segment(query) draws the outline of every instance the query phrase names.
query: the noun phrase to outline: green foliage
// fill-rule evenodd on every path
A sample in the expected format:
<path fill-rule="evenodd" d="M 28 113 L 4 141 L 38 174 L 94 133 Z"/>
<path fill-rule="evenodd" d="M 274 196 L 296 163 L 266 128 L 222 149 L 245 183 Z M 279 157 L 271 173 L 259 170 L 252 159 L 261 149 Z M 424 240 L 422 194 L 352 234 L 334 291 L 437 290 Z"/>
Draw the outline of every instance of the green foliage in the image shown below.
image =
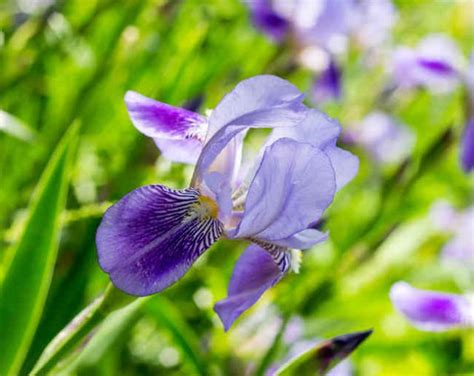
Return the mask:
<path fill-rule="evenodd" d="M 71 171 L 72 159 L 76 148 L 77 138 L 77 123 L 68 132 L 58 146 L 46 168 L 37 186 L 31 202 L 29 211 L 24 230 L 13 250 L 12 260 L 6 268 L 6 273 L 3 279 L 0 292 L 0 324 L 2 331 L 0 338 L 0 345 L 3 350 L 0 356 L 0 374 L 16 375 L 26 355 L 41 317 L 52 277 L 58 248 L 61 219 L 61 214 L 64 209 Z"/>
<path fill-rule="evenodd" d="M 240 0 L 57 0 L 52 8 L 34 15 L 16 14 L 13 0 L 0 5 L 0 250 L 0 274 L 3 280 L 0 298 L 0 374 L 29 374 L 48 343 L 84 308 L 103 292 L 109 281 L 96 262 L 95 231 L 105 208 L 133 189 L 153 182 L 181 188 L 188 184 L 193 168 L 163 160 L 153 142 L 133 129 L 122 99 L 128 89 L 177 106 L 201 99 L 200 112 L 212 107 L 241 79 L 263 73 L 276 74 L 290 80 L 302 90 L 308 91 L 313 73 L 289 63 L 295 54 L 290 45 L 275 45 L 252 26 L 246 6 Z M 138 301 L 108 317 L 87 344 L 77 337 L 84 351 L 64 351 L 68 356 L 61 373 L 83 375 L 175 375 L 190 374 L 235 375 L 262 373 L 281 365 L 297 342 L 321 340 L 363 328 L 374 328 L 374 334 L 349 358 L 357 375 L 451 374 L 474 372 L 474 334 L 464 330 L 435 334 L 415 330 L 394 309 L 388 298 L 389 287 L 397 280 L 406 280 L 420 287 L 456 292 L 472 290 L 472 271 L 440 264 L 438 255 L 451 235 L 434 228 L 429 218 L 430 208 L 440 198 L 461 209 L 473 204 L 474 181 L 459 168 L 459 141 L 464 123 L 464 94 L 460 88 L 451 93 L 436 95 L 424 90 L 396 94 L 380 105 L 378 97 L 389 79 L 387 68 L 391 58 L 371 61 L 354 45 L 343 59 L 344 96 L 341 102 L 326 105 L 322 108 L 348 128 L 378 107 L 404 123 L 417 135 L 414 150 L 403 163 L 380 167 L 362 147 L 353 147 L 361 162 L 358 177 L 338 193 L 326 216 L 325 229 L 330 232 L 330 240 L 306 252 L 300 274 L 287 276 L 225 334 L 211 306 L 225 295 L 233 265 L 246 244 L 224 240 L 205 253 L 185 277 L 165 292 L 146 301 Z M 397 0 L 398 18 L 392 41 L 374 55 L 400 44 L 413 46 L 428 33 L 445 33 L 454 39 L 466 57 L 474 44 L 474 31 L 467 1 Z M 262 137 L 261 131 L 250 131 L 246 146 L 253 151 Z M 298 337 L 288 336 L 296 321 L 304 328 Z M 76 121 L 82 125 L 79 137 L 69 126 Z M 76 144 L 78 157 L 72 162 Z"/>

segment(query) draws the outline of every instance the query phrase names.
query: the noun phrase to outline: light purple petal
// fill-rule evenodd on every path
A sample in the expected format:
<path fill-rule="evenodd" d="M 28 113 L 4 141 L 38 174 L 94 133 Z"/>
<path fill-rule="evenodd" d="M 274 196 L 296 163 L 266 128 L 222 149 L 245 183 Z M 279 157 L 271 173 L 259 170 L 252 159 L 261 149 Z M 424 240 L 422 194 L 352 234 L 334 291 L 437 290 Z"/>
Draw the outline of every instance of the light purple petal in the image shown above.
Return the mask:
<path fill-rule="evenodd" d="M 267 241 L 282 239 L 308 228 L 309 224 L 320 218 L 323 212 L 332 201 L 336 188 L 334 171 L 329 158 L 324 152 L 306 143 L 301 143 L 291 139 L 285 138 L 277 141 L 266 149 L 260 166 L 249 188 L 246 200 L 243 218 L 233 236 L 242 238 L 251 237 Z"/>
<path fill-rule="evenodd" d="M 154 138 L 161 138 L 181 140 L 192 137 L 198 139 L 202 138 L 206 131 L 206 119 L 197 113 L 156 101 L 133 91 L 128 91 L 125 96 L 125 102 L 131 119 L 135 127 L 142 133 L 147 136 Z"/>
<path fill-rule="evenodd" d="M 395 23 L 397 16 L 396 10 L 391 0 L 360 0 L 357 4 L 356 11 L 352 18 L 354 21 L 352 25 L 357 41 L 367 48 L 374 48 L 380 46 L 389 39 L 390 32 Z"/>
<path fill-rule="evenodd" d="M 416 327 L 422 330 L 429 331 L 443 331 L 458 326 L 472 324 L 473 320 L 473 308 L 468 300 L 462 295 L 444 293 L 426 290 L 422 290 L 414 288 L 405 282 L 397 282 L 392 287 L 390 291 L 390 298 L 397 309 Z"/>
<path fill-rule="evenodd" d="M 114 285 L 128 294 L 141 296 L 156 293 L 171 285 L 183 276 L 194 262 L 222 233 L 222 226 L 219 221 L 211 217 L 201 215 L 197 208 L 200 204 L 198 191 L 194 189 L 176 190 L 159 185 L 151 185 L 134 190 L 107 210 L 97 231 L 96 240 L 99 262 L 102 269 L 108 273 Z"/>
<path fill-rule="evenodd" d="M 252 13 L 252 19 L 255 26 L 266 34 L 275 41 L 281 41 L 287 34 L 289 27 L 288 22 L 273 10 L 271 0 L 251 0 L 246 2 L 249 6 Z"/>
<path fill-rule="evenodd" d="M 180 140 L 175 139 L 155 138 L 155 143 L 160 150 L 162 156 L 169 160 L 173 162 L 191 164 L 195 164 L 203 147 L 203 143 L 197 139 L 191 138 Z"/>
<path fill-rule="evenodd" d="M 462 137 L 461 152 L 461 164 L 465 172 L 471 172 L 474 168 L 474 117 L 471 117 L 467 123 Z"/>
<path fill-rule="evenodd" d="M 358 168 L 358 158 L 346 151 L 341 149 L 336 146 L 336 141 L 341 131 L 341 128 L 337 121 L 316 110 L 310 110 L 304 121 L 295 127 L 285 127 L 274 129 L 268 139 L 265 145 L 270 145 L 277 140 L 285 137 L 293 139 L 300 142 L 308 143 L 323 150 L 329 157 L 336 175 L 337 190 L 339 190 L 357 174 Z"/>
<path fill-rule="evenodd" d="M 393 58 L 394 68 L 394 76 L 398 84 L 403 87 L 411 88 L 417 86 L 422 86 L 427 88 L 434 92 L 446 92 L 451 90 L 458 84 L 459 80 L 458 67 L 462 59 L 462 55 L 453 41 L 444 35 L 438 34 L 433 34 L 423 39 L 415 49 L 401 47 L 396 50 Z"/>
<path fill-rule="evenodd" d="M 273 240 L 272 239 L 272 243 L 280 246 L 295 249 L 307 249 L 313 246 L 326 240 L 328 236 L 328 233 L 323 233 L 315 229 L 307 229 L 302 231 L 283 239 Z"/>
<path fill-rule="evenodd" d="M 270 254 L 259 246 L 251 244 L 240 257 L 235 266 L 228 290 L 228 295 L 226 299 L 220 301 L 215 305 L 214 309 L 223 323 L 225 330 L 228 330 L 236 319 L 246 310 L 256 303 L 262 294 L 280 280 L 284 274 L 280 270 Z"/>
<path fill-rule="evenodd" d="M 249 128 L 268 128 L 284 126 L 294 126 L 303 120 L 306 115 L 307 109 L 302 103 L 303 95 L 297 88 L 288 82 L 275 76 L 263 75 L 245 80 L 238 84 L 234 90 L 225 96 L 212 113 L 209 122 L 209 128 L 204 148 L 196 167 L 194 181 L 199 181 L 219 154 L 237 134 Z"/>
<path fill-rule="evenodd" d="M 237 180 L 239 174 L 242 161 L 243 141 L 247 131 L 242 131 L 233 138 L 230 141 L 219 154 L 208 169 L 207 172 L 210 173 L 216 172 L 222 175 L 223 179 L 227 182 L 227 184 L 233 188 L 236 188 Z"/>
<path fill-rule="evenodd" d="M 352 0 L 342 0 L 338 1 L 330 0 L 311 1 L 301 0 L 290 2 L 286 0 L 276 0 L 275 8 L 281 13 L 285 13 L 287 18 L 291 20 L 297 36 L 301 43 L 308 45 L 318 45 L 334 52 L 342 52 L 335 42 L 339 38 L 349 33 L 351 25 L 351 16 L 354 11 L 354 6 L 355 2 Z"/>
<path fill-rule="evenodd" d="M 205 175 L 202 188 L 205 188 L 204 192 L 206 192 L 206 194 L 209 189 L 209 196 L 215 199 L 219 209 L 219 214 L 218 218 L 225 223 L 227 219 L 231 216 L 232 210 L 232 191 L 230 186 L 227 181 L 223 175 L 217 172 L 212 172 Z"/>
<path fill-rule="evenodd" d="M 328 66 L 314 81 L 312 88 L 312 99 L 315 104 L 318 104 L 330 101 L 335 101 L 340 99 L 341 95 L 341 72 L 332 59 Z"/>
<path fill-rule="evenodd" d="M 414 145 L 415 139 L 413 132 L 406 126 L 398 122 L 393 118 L 383 112 L 377 111 L 369 114 L 355 127 L 349 131 L 353 140 L 363 146 L 378 163 L 399 163 L 409 155 Z"/>
<path fill-rule="evenodd" d="M 452 239 L 446 243 L 442 251 L 442 261 L 451 263 L 454 262 L 461 266 L 470 268 L 474 267 L 474 237 L 472 231 L 474 228 L 474 223 L 471 223 L 471 227 L 465 231 L 458 234 Z"/>

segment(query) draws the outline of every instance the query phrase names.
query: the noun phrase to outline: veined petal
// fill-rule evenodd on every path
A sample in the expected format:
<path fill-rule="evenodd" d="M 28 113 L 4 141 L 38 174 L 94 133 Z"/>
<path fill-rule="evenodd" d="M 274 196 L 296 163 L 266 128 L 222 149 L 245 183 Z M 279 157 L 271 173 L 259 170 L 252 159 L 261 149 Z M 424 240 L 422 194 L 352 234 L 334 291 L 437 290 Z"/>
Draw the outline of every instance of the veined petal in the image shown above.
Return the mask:
<path fill-rule="evenodd" d="M 273 240 L 272 239 L 272 243 L 282 247 L 285 247 L 295 249 L 307 249 L 312 247 L 315 245 L 324 241 L 328 238 L 328 234 L 322 232 L 315 229 L 306 229 L 288 237 L 283 239 Z"/>
<path fill-rule="evenodd" d="M 284 273 L 278 266 L 272 257 L 271 254 L 257 245 L 251 244 L 244 252 L 236 263 L 231 279 L 228 290 L 228 297 L 220 301 L 215 305 L 214 309 L 223 323 L 225 330 L 228 330 L 236 319 L 246 310 L 256 303 L 257 301 L 264 292 L 275 284 L 283 277 Z"/>
<path fill-rule="evenodd" d="M 231 237 L 254 238 L 269 241 L 287 238 L 300 231 L 307 229 L 311 223 L 320 218 L 323 212 L 328 206 L 332 202 L 336 187 L 334 171 L 329 158 L 323 151 L 308 144 L 285 138 L 277 141 L 266 149 L 260 166 L 249 188 L 245 204 L 244 215 L 237 229 L 229 234 Z"/>
<path fill-rule="evenodd" d="M 405 282 L 397 282 L 392 287 L 390 291 L 390 298 L 397 309 L 416 327 L 422 330 L 431 331 L 443 331 L 457 326 L 468 325 L 473 325 L 474 321 L 473 313 L 474 307 L 465 296 L 418 289 L 414 288 Z"/>
<path fill-rule="evenodd" d="M 189 138 L 194 138 L 202 142 L 207 129 L 207 123 L 206 118 L 194 112 L 159 102 L 132 91 L 128 91 L 125 96 L 125 101 L 129 115 L 134 125 L 139 131 L 147 136 L 154 138 L 161 138 L 183 140 Z"/>
<path fill-rule="evenodd" d="M 336 142 L 341 131 L 341 127 L 337 121 L 316 110 L 309 110 L 307 115 L 303 122 L 294 127 L 283 127 L 274 129 L 267 140 L 266 145 L 270 145 L 279 139 L 287 137 L 300 142 L 308 143 L 324 151 L 329 157 L 336 176 L 337 188 L 339 190 L 353 178 L 357 174 L 359 162 L 357 157 L 346 151 L 337 147 Z"/>
<path fill-rule="evenodd" d="M 174 190 L 160 185 L 151 185 L 134 190 L 107 210 L 97 231 L 96 240 L 100 267 L 111 276 L 110 277 L 115 286 L 129 294 L 141 296 L 155 293 L 169 286 L 181 278 L 198 257 L 218 239 L 222 232 L 222 226 L 206 199 L 195 189 Z"/>
<path fill-rule="evenodd" d="M 193 183 L 201 181 L 203 176 L 220 153 L 237 134 L 249 128 L 267 128 L 283 126 L 294 126 L 303 120 L 308 110 L 302 103 L 303 95 L 295 86 L 284 80 L 274 76 L 264 75 L 245 80 L 238 84 L 234 90 L 225 96 L 212 113 L 209 122 L 209 129 L 205 140 L 207 140 L 196 167 Z"/>

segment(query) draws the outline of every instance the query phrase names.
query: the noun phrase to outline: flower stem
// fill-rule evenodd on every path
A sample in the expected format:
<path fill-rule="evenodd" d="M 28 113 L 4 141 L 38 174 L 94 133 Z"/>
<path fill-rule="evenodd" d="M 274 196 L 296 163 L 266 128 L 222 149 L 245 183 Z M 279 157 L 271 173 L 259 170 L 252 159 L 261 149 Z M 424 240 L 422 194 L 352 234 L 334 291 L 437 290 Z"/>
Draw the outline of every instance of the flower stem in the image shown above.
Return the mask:
<path fill-rule="evenodd" d="M 82 342 L 84 338 L 94 330 L 100 324 L 104 321 L 108 314 L 134 301 L 137 298 L 126 295 L 109 284 L 104 293 L 96 299 L 82 311 L 62 330 L 56 336 L 48 345 L 43 352 L 32 370 L 31 375 L 42 375 L 46 374 L 54 368 L 59 362 Z"/>

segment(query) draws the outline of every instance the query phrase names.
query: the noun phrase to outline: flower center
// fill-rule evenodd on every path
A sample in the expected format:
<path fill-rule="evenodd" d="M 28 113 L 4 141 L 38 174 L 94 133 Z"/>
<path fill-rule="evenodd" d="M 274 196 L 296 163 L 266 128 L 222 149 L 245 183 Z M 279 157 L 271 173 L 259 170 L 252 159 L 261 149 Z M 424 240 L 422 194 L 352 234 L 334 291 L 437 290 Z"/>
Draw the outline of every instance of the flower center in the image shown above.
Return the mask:
<path fill-rule="evenodd" d="M 218 208 L 219 210 L 217 203 L 211 198 L 207 196 L 201 195 L 200 195 L 198 199 L 199 203 L 198 214 L 202 217 L 208 217 L 217 218 L 218 216 Z"/>

